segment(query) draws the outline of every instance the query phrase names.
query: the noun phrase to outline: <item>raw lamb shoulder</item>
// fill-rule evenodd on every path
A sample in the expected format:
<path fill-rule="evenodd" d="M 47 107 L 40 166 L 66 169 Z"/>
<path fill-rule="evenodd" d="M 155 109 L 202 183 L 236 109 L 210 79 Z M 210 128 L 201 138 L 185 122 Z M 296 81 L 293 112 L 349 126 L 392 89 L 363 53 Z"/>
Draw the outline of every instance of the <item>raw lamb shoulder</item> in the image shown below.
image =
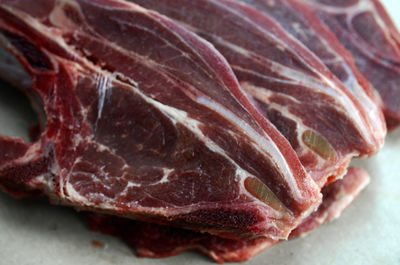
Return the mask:
<path fill-rule="evenodd" d="M 114 0 L 78 1 L 42 1 L 33 7 L 26 1 L 2 1 L 0 7 L 0 30 L 2 42 L 7 50 L 16 56 L 31 77 L 32 89 L 25 89 L 33 102 L 45 110 L 46 125 L 39 140 L 31 144 L 15 138 L 0 137 L 0 183 L 4 190 L 16 196 L 39 192 L 48 196 L 52 202 L 86 210 L 102 212 L 155 223 L 175 225 L 184 228 L 235 238 L 262 236 L 279 239 L 286 238 L 292 229 L 318 206 L 321 195 L 313 180 L 307 175 L 290 144 L 261 113 L 240 87 L 225 59 L 208 43 L 165 17 L 130 3 Z"/>

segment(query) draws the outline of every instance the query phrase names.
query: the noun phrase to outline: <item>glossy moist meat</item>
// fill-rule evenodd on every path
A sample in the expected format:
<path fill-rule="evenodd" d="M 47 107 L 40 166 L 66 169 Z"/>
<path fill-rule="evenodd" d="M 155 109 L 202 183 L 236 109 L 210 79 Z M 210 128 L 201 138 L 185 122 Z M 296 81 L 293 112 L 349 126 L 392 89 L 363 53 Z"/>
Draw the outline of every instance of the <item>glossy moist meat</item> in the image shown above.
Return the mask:
<path fill-rule="evenodd" d="M 129 0 L 145 7 L 162 13 L 208 40 L 226 57 L 242 86 L 258 103 L 266 115 L 289 141 L 297 153 L 303 165 L 320 187 L 343 175 L 351 158 L 358 156 L 365 156 L 376 152 L 382 145 L 385 132 L 379 112 L 375 106 L 371 111 L 376 113 L 369 117 L 369 109 L 365 109 L 362 104 L 329 70 L 318 57 L 286 31 L 269 15 L 235 1 L 216 0 Z M 378 133 L 373 125 L 375 121 L 379 128 Z M 361 88 L 360 93 L 365 94 Z M 362 95 L 370 100 L 367 95 Z"/>
<path fill-rule="evenodd" d="M 326 0 L 296 0 L 308 5 L 314 10 L 317 15 L 336 35 L 341 42 L 350 52 L 354 56 L 357 67 L 360 71 L 374 87 L 381 97 L 383 104 L 383 109 L 387 123 L 389 129 L 393 129 L 400 124 L 400 35 L 398 31 L 383 7 L 378 0 L 348 0 L 344 1 Z"/>
<path fill-rule="evenodd" d="M 219 263 L 228 262 L 243 262 L 278 243 L 277 240 L 259 238 L 245 241 L 241 240 L 224 239 L 220 237 L 167 226 L 163 226 L 141 222 L 99 214 L 88 214 L 87 219 L 89 226 L 93 231 L 97 231 L 120 238 L 127 244 L 135 250 L 137 256 L 142 257 L 163 257 L 172 256 L 188 250 L 194 250 L 202 252 Z M 345 208 L 357 197 L 360 192 L 369 182 L 369 176 L 364 170 L 357 168 L 350 168 L 344 178 L 326 186 L 322 191 L 324 196 L 323 201 L 318 210 L 308 217 L 305 222 L 293 231 L 290 236 L 291 238 L 305 235 L 321 225 L 330 221 L 338 217 Z"/>
<path fill-rule="evenodd" d="M 362 109 L 363 115 L 367 115 L 366 124 L 374 134 L 378 141 L 382 142 L 386 134 L 386 124 L 380 107 L 381 103 L 379 97 L 374 94 L 374 90 L 366 79 L 358 70 L 351 54 L 344 48 L 331 30 L 325 25 L 319 19 L 309 7 L 294 0 L 234 0 L 234 1 L 248 5 L 271 16 L 289 33 L 309 49 L 322 60 L 332 73 L 342 82 L 345 87 L 359 102 L 358 107 Z"/>
<path fill-rule="evenodd" d="M 7 49 L 16 55 L 31 77 L 34 91 L 43 102 L 47 121 L 45 129 L 38 141 L 32 144 L 13 138 L 1 137 L 0 183 L 5 190 L 11 193 L 22 191 L 40 191 L 50 197 L 53 202 L 72 206 L 76 208 L 109 213 L 146 221 L 172 224 L 182 227 L 232 237 L 262 235 L 274 238 L 285 238 L 301 219 L 312 211 L 320 202 L 320 195 L 314 182 L 305 172 L 290 145 L 258 111 L 242 91 L 224 58 L 208 43 L 164 17 L 132 4 L 109 0 L 83 1 L 44 1 L 32 8 L 29 1 L 0 1 L 0 32 Z"/>

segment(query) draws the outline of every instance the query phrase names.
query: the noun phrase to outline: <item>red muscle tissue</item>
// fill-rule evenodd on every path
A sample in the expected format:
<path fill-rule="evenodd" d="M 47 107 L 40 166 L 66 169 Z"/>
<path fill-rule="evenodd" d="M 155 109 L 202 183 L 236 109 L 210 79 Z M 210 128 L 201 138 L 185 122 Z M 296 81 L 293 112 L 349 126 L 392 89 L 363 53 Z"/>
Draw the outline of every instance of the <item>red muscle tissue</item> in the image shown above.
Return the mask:
<path fill-rule="evenodd" d="M 283 240 L 304 235 L 339 216 L 369 182 L 368 172 L 348 165 L 353 158 L 372 156 L 382 147 L 388 126 L 391 130 L 399 123 L 395 76 L 399 51 L 398 34 L 382 7 L 376 0 L 340 1 L 262 0 L 41 0 L 32 6 L 30 0 L 0 0 L 0 77 L 26 93 L 38 115 L 40 125 L 31 128 L 32 143 L 16 137 L 0 136 L 0 188 L 15 197 L 47 196 L 51 203 L 86 211 L 90 229 L 120 238 L 143 257 L 167 257 L 188 250 L 198 250 L 218 262 L 243 262 Z M 358 25 L 366 22 L 379 38 L 370 39 Z M 364 47 L 370 47 L 372 52 L 365 54 Z M 382 26 L 392 29 L 389 36 Z M 380 87 L 382 77 L 389 81 Z"/>

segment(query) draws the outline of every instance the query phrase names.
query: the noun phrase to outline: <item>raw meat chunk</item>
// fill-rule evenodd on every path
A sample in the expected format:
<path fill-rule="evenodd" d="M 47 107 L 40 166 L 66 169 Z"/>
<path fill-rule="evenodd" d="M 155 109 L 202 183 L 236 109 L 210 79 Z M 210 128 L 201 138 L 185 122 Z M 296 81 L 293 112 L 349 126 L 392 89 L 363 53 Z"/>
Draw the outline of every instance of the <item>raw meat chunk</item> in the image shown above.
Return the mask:
<path fill-rule="evenodd" d="M 107 213 L 145 221 L 172 225 L 233 238 L 264 236 L 275 238 L 286 238 L 291 230 L 320 203 L 320 194 L 313 180 L 306 174 L 290 144 L 257 109 L 241 88 L 226 61 L 210 44 L 163 16 L 127 2 L 114 0 L 45 1 L 31 9 L 30 1 L 0 1 L 0 34 L 6 49 L 17 57 L 31 77 L 33 93 L 41 99 L 46 117 L 46 125 L 39 140 L 31 144 L 15 138 L 0 137 L 1 153 L 10 158 L 0 161 L 0 185 L 8 192 L 29 190 L 46 194 L 52 202 L 71 206 L 76 208 Z"/>

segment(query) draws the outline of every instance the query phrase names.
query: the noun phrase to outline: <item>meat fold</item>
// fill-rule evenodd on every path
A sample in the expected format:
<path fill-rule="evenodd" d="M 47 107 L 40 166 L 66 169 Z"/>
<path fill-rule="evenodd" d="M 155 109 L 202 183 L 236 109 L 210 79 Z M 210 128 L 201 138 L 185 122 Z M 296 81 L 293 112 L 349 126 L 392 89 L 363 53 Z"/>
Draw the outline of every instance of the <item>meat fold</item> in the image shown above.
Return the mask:
<path fill-rule="evenodd" d="M 195 250 L 203 253 L 207 255 L 218 263 L 229 262 L 243 262 L 278 243 L 280 241 L 270 239 L 260 238 L 249 240 L 239 240 L 225 239 L 220 237 L 167 226 L 163 226 L 114 217 L 112 216 L 92 213 L 87 215 L 87 221 L 91 230 L 118 237 L 135 250 L 137 256 L 142 257 L 147 257 L 158 258 L 176 255 L 184 251 Z M 305 222 L 293 231 L 290 236 L 292 238 L 303 236 L 321 225 L 339 217 L 342 212 L 359 194 L 366 186 L 369 182 L 370 178 L 366 172 L 359 168 L 351 167 L 343 179 L 330 184 L 323 188 L 323 201 L 318 210 L 309 216 Z"/>
<path fill-rule="evenodd" d="M 43 105 L 46 124 L 40 138 L 35 143 L 28 143 L 18 138 L 0 137 L 0 184 L 4 190 L 17 197 L 33 193 L 41 193 L 48 196 L 53 203 L 71 206 L 77 209 L 101 212 L 149 222 L 172 225 L 231 238 L 265 237 L 282 239 L 319 205 L 321 198 L 318 187 L 305 171 L 290 144 L 261 113 L 241 88 L 227 62 L 209 43 L 165 17 L 131 3 L 114 0 L 39 1 L 33 8 L 29 0 L 2 0 L 0 6 L 0 33 L 3 46 L 17 58 L 31 78 L 32 88 L 26 93 L 35 95 Z"/>
<path fill-rule="evenodd" d="M 376 107 L 366 87 L 356 87 L 357 92 L 353 93 L 340 82 L 330 71 L 319 58 L 278 24 L 276 20 L 266 13 L 262 13 L 247 4 L 226 0 L 199 0 L 195 1 L 185 0 L 128 0 L 146 8 L 155 10 L 167 16 L 211 42 L 225 57 L 230 64 L 243 88 L 258 103 L 265 114 L 288 140 L 297 153 L 306 170 L 320 187 L 341 177 L 345 172 L 349 162 L 353 157 L 370 155 L 378 151 L 382 146 L 385 133 L 384 124 L 380 111 Z M 330 52 L 329 48 L 321 47 L 322 51 Z M 346 61 L 343 61 L 343 67 L 347 67 Z M 369 106 L 362 106 L 366 101 Z M 339 60 L 343 60 L 339 55 Z"/>
<path fill-rule="evenodd" d="M 357 67 L 380 95 L 387 124 L 389 130 L 398 127 L 400 122 L 400 35 L 398 31 L 385 10 L 378 0 L 349 0 L 345 1 L 325 0 L 296 0 L 312 9 L 319 18 L 333 31 L 340 41 L 353 56 Z"/>

